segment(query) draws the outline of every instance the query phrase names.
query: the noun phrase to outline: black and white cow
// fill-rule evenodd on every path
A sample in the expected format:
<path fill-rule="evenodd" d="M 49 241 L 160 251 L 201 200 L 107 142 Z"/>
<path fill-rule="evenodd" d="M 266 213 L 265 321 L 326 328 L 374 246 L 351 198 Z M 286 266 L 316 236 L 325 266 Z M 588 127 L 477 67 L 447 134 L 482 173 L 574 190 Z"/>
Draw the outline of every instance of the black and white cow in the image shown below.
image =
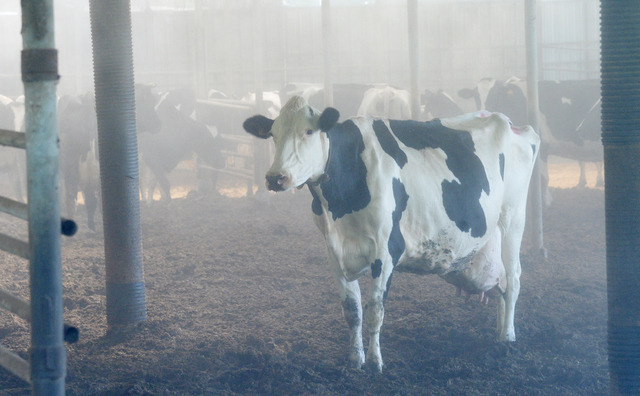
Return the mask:
<path fill-rule="evenodd" d="M 357 115 L 361 116 L 368 115 L 374 117 L 400 119 L 402 120 L 411 118 L 411 114 L 410 95 L 408 91 L 392 87 L 388 85 L 378 85 L 367 90 L 364 94 Z"/>
<path fill-rule="evenodd" d="M 338 124 L 339 112 L 331 107 L 320 113 L 299 96 L 289 100 L 275 121 L 259 115 L 247 119 L 243 125 L 246 131 L 260 138 L 273 137 L 276 148 L 275 160 L 266 175 L 268 189 L 282 191 L 307 185 L 313 197 L 312 206 L 314 221 L 325 237 L 332 273 L 338 285 L 345 319 L 349 327 L 349 360 L 354 367 L 361 367 L 365 362 L 362 335 L 363 313 L 358 278 L 370 272 L 372 279 L 363 319 L 370 334 L 366 362 L 374 370 L 381 371 L 383 366 L 379 342 L 379 336 L 384 314 L 384 303 L 394 270 L 423 274 L 436 274 L 470 293 L 481 294 L 496 288 L 500 294 L 498 309 L 498 338 L 503 341 L 515 341 L 514 314 L 520 287 L 519 253 L 524 224 L 528 185 L 540 139 L 530 127 L 514 128 L 505 116 L 483 112 L 427 122 L 403 121 L 357 117 Z"/>
<path fill-rule="evenodd" d="M 582 187 L 586 185 L 585 161 L 596 163 L 597 173 L 596 187 L 603 185 L 603 149 L 600 140 L 600 85 L 598 80 L 581 80 L 579 81 L 540 81 L 538 87 L 539 94 L 540 130 L 542 137 L 541 157 L 544 166 L 549 155 L 576 160 L 580 165 L 580 176 L 577 186 Z M 478 110 L 486 110 L 500 112 L 510 117 L 515 124 L 526 123 L 527 115 L 526 82 L 516 77 L 512 77 L 504 81 L 488 78 L 482 79 L 474 89 L 465 89 L 458 91 L 461 97 L 474 99 Z M 542 175 L 547 178 L 543 183 L 548 181 L 548 175 Z"/>
<path fill-rule="evenodd" d="M 452 97 L 443 90 L 439 89 L 435 93 L 428 90 L 425 90 L 421 96 L 422 105 L 424 106 L 425 119 L 446 118 L 462 115 L 464 113 L 460 106 L 455 101 Z"/>

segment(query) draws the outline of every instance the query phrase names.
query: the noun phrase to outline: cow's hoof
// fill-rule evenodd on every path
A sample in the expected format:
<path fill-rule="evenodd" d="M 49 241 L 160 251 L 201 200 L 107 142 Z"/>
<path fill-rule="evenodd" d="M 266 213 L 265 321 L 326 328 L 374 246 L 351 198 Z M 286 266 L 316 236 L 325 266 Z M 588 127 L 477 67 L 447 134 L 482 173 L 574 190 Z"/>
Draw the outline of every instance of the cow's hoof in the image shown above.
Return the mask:
<path fill-rule="evenodd" d="M 500 334 L 499 338 L 497 339 L 501 342 L 515 342 L 516 340 L 515 333 L 513 332 L 508 332 L 504 334 Z"/>
<path fill-rule="evenodd" d="M 383 369 L 383 366 L 382 361 L 379 361 L 367 360 L 365 364 L 365 366 L 366 370 L 374 374 L 381 374 Z"/>
<path fill-rule="evenodd" d="M 348 364 L 350 368 L 359 369 L 357 370 L 361 369 L 364 364 L 365 360 L 363 351 L 359 353 L 355 353 L 350 355 Z"/>

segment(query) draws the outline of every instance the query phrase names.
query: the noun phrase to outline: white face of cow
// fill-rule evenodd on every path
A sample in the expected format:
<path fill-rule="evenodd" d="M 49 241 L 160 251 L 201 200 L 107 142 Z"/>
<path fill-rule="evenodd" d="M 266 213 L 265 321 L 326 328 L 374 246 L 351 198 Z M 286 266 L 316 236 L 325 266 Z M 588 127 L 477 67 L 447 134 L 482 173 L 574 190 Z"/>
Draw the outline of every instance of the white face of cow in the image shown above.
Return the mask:
<path fill-rule="evenodd" d="M 247 119 L 243 125 L 246 131 L 258 137 L 264 138 L 273 137 L 276 149 L 274 161 L 266 175 L 267 189 L 275 191 L 283 191 L 295 187 L 300 187 L 310 180 L 317 180 L 324 172 L 328 156 L 329 143 L 326 134 L 322 132 L 319 123 L 321 114 L 313 108 L 301 97 L 295 96 L 289 100 L 274 121 L 262 116 L 255 116 Z"/>

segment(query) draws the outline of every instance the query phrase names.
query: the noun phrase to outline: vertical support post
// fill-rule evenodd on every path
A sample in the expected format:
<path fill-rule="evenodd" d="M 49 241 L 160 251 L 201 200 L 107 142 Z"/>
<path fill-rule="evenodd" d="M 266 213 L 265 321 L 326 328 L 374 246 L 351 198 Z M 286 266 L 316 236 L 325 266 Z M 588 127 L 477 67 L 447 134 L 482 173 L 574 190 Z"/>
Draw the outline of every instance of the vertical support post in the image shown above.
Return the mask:
<path fill-rule="evenodd" d="M 195 92 L 197 97 L 201 99 L 207 97 L 207 92 L 209 88 L 207 72 L 207 33 L 206 26 L 203 21 L 204 17 L 203 0 L 195 0 L 194 9 L 194 26 L 195 36 L 194 65 L 194 72 Z"/>
<path fill-rule="evenodd" d="M 111 334 L 146 319 L 145 290 L 141 249 L 139 192 L 138 153 L 136 129 L 130 0 L 91 0 L 90 5 L 97 117 L 105 247 L 107 310 L 107 323 Z"/>
<path fill-rule="evenodd" d="M 30 252 L 31 344 L 30 353 L 32 387 L 34 395 L 64 395 L 66 369 L 66 351 L 63 344 L 63 315 L 60 244 L 60 215 L 58 185 L 58 142 L 56 99 L 56 85 L 59 80 L 54 35 L 53 0 L 22 0 L 22 32 L 23 38 L 22 73 L 25 95 L 25 119 L 28 186 L 28 205 Z"/>
<path fill-rule="evenodd" d="M 418 24 L 418 4 L 417 0 L 407 0 L 408 26 L 409 48 L 410 80 L 411 114 L 412 120 L 420 120 L 421 111 L 420 110 L 420 80 L 419 76 L 420 70 L 420 62 Z"/>
<path fill-rule="evenodd" d="M 610 380 L 610 394 L 615 395 L 640 395 L 640 226 L 640 117 L 640 10 L 640 3 L 636 0 L 601 0 L 601 66 L 602 88 L 602 139 L 604 147 L 605 178 L 606 182 L 605 193 L 607 277 L 608 295 L 608 349 Z"/>
<path fill-rule="evenodd" d="M 255 106 L 255 112 L 262 115 L 265 109 L 263 97 L 263 90 L 264 70 L 263 66 L 264 60 L 264 36 L 263 32 L 264 26 L 263 19 L 265 18 L 263 6 L 260 1 L 256 0 L 253 7 L 253 30 L 254 76 Z M 254 181 L 258 187 L 257 193 L 268 197 L 265 185 L 264 178 L 268 165 L 269 159 L 269 142 L 262 139 L 254 139 Z M 253 195 L 253 183 L 248 183 L 247 197 Z"/>
<path fill-rule="evenodd" d="M 331 49 L 332 42 L 331 25 L 331 11 L 330 0 L 322 0 L 322 23 L 323 45 L 323 63 L 324 85 L 324 106 L 327 107 L 333 106 L 333 87 Z"/>
<path fill-rule="evenodd" d="M 538 84 L 538 51 L 536 27 L 537 12 L 536 7 L 536 0 L 525 0 L 525 28 L 527 79 L 527 114 L 528 122 L 537 133 L 540 134 L 538 113 L 539 109 Z M 528 193 L 527 226 L 529 230 L 528 234 L 531 238 L 534 253 L 546 258 L 547 254 L 545 247 L 544 249 L 541 191 L 540 155 L 538 155 L 533 170 Z"/>

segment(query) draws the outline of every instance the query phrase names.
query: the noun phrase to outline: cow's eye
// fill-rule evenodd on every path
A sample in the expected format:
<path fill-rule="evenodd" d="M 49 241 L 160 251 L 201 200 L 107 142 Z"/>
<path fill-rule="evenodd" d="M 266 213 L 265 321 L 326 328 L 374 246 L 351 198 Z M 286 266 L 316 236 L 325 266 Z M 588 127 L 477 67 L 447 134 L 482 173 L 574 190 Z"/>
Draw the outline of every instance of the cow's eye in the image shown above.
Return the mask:
<path fill-rule="evenodd" d="M 307 129 L 305 132 L 307 136 L 312 135 L 314 131 L 311 129 Z"/>

